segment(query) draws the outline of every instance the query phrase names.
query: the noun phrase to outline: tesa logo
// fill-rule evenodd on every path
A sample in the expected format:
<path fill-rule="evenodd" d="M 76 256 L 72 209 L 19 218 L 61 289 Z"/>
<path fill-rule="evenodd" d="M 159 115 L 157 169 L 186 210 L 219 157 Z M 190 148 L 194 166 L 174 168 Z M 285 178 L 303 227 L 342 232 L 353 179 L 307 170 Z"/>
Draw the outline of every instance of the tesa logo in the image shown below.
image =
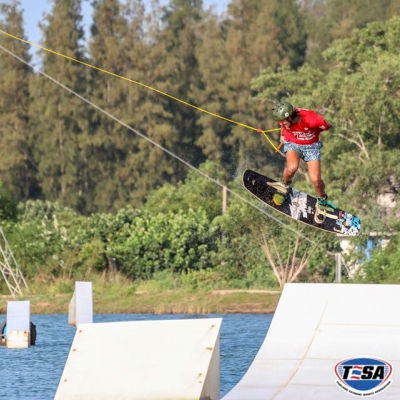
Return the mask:
<path fill-rule="evenodd" d="M 392 382 L 390 378 L 393 372 L 393 366 L 388 362 L 382 359 L 374 358 L 367 356 L 360 356 L 358 357 L 345 359 L 338 362 L 334 368 L 334 372 L 337 379 L 336 382 L 339 387 L 346 392 L 352 395 L 360 397 L 377 395 L 386 389 Z"/>

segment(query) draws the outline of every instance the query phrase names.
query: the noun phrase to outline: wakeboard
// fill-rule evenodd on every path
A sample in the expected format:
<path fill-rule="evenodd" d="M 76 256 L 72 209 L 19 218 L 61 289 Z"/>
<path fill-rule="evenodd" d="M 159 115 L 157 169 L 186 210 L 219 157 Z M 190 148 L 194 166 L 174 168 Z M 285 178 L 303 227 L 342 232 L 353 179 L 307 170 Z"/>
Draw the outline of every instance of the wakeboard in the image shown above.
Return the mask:
<path fill-rule="evenodd" d="M 316 198 L 291 187 L 282 205 L 276 205 L 272 199 L 277 190 L 275 186 L 278 182 L 270 178 L 251 170 L 246 170 L 243 175 L 243 183 L 246 189 L 268 206 L 283 214 L 296 220 L 318 229 L 337 234 L 348 236 L 354 236 L 359 234 L 361 229 L 361 222 L 359 218 L 353 214 L 339 208 L 330 208 L 322 209 L 318 206 Z"/>

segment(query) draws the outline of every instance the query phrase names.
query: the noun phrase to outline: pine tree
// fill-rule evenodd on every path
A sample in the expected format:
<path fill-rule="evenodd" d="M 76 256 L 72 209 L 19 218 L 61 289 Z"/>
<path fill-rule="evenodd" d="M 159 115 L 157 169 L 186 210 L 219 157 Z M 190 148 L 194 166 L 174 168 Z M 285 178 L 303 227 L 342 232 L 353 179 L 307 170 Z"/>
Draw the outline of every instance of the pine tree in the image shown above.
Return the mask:
<path fill-rule="evenodd" d="M 161 35 L 162 29 L 160 22 L 162 15 L 162 10 L 157 2 L 153 3 L 152 8 L 147 14 L 143 14 L 143 7 L 135 3 L 143 3 L 137 0 L 133 0 L 129 3 L 133 12 L 129 20 L 129 48 L 128 57 L 129 63 L 128 76 L 147 87 L 131 84 L 127 88 L 127 122 L 150 140 L 135 135 L 131 139 L 126 167 L 126 184 L 129 189 L 129 202 L 138 205 L 142 204 L 150 191 L 168 182 L 177 182 L 176 172 L 181 166 L 175 158 L 149 141 L 153 142 L 164 147 L 173 153 L 177 153 L 177 145 L 179 145 L 179 137 L 173 113 L 169 109 L 170 101 L 168 97 L 155 90 L 160 90 L 167 94 L 173 93 L 171 78 L 175 73 L 175 69 L 165 61 L 168 56 L 167 43 L 157 40 Z"/>
<path fill-rule="evenodd" d="M 396 15 L 400 15 L 400 2 L 397 0 L 354 0 L 350 2 L 346 0 L 301 0 L 301 6 L 307 19 L 307 32 L 309 37 L 308 42 L 307 61 L 318 67 L 328 67 L 321 56 L 321 53 L 325 50 L 337 39 L 342 39 L 351 36 L 353 30 L 365 27 L 369 22 L 378 21 L 385 21 Z"/>
<path fill-rule="evenodd" d="M 149 143 L 142 143 L 135 133 L 103 114 L 96 113 L 95 128 L 92 139 L 93 147 L 93 162 L 91 166 L 92 173 L 97 176 L 94 198 L 94 203 L 99 210 L 116 210 L 134 200 L 134 205 L 140 205 L 144 195 L 142 190 L 137 193 L 137 181 L 144 178 L 141 173 L 137 174 L 137 169 L 141 164 L 137 162 L 141 157 L 141 146 L 147 147 Z M 123 5 L 117 0 L 102 0 L 95 3 L 90 49 L 91 63 L 114 74 L 138 81 L 142 79 L 138 68 L 146 57 L 146 48 L 143 37 L 144 6 L 142 0 L 132 0 Z M 103 73 L 95 72 L 92 76 L 92 95 L 98 105 L 117 118 L 137 130 L 141 130 L 142 113 L 138 108 L 141 104 L 141 89 L 134 84 Z"/>
<path fill-rule="evenodd" d="M 2 35 L 0 39 L 0 45 L 14 55 L 7 54 L 3 49 L 0 61 L 0 170 L 0 179 L 8 190 L 19 200 L 24 200 L 38 195 L 39 190 L 36 180 L 37 171 L 32 158 L 32 143 L 29 132 L 29 117 L 28 113 L 29 103 L 29 78 L 32 72 L 28 66 L 13 56 L 13 55 L 30 64 L 29 45 L 21 41 Z M 0 9 L 4 20 L 0 24 L 2 30 L 22 39 L 26 39 L 23 27 L 23 17 L 19 2 L 14 0 L 10 2 L 0 2 Z"/>
<path fill-rule="evenodd" d="M 59 201 L 64 204 L 74 207 L 82 211 L 86 211 L 85 186 L 85 176 L 88 162 L 81 146 L 81 142 L 88 129 L 87 114 L 87 109 L 84 102 L 78 98 L 50 80 L 39 75 L 32 81 L 32 101 L 30 111 L 35 144 L 34 155 L 39 170 L 40 184 L 45 198 L 51 201 Z M 46 16 L 46 23 L 40 25 L 44 35 L 43 43 L 44 47 L 78 60 L 85 60 L 83 44 L 84 34 L 81 23 L 81 0 L 53 0 L 53 6 L 52 13 Z M 46 51 L 41 51 L 42 61 L 42 70 L 51 77 L 76 92 L 85 94 L 87 81 L 85 68 L 80 64 Z"/>
<path fill-rule="evenodd" d="M 226 83 L 228 77 L 229 67 L 229 62 L 226 51 L 223 27 L 219 20 L 213 13 L 209 12 L 204 16 L 203 20 L 198 29 L 200 41 L 196 49 L 196 53 L 202 85 L 195 93 L 195 97 L 199 106 L 205 110 L 217 115 L 223 118 L 219 118 L 215 116 L 205 113 L 200 114 L 198 122 L 202 129 L 202 133 L 197 142 L 208 160 L 213 160 L 228 168 L 232 163 L 230 150 L 226 142 L 232 128 L 232 123 L 222 119 L 228 118 L 228 114 L 226 106 L 227 100 L 231 95 Z"/>
<path fill-rule="evenodd" d="M 168 72 L 168 85 L 170 89 L 170 94 L 179 99 L 194 105 L 198 104 L 196 93 L 201 84 L 201 80 L 198 68 L 198 63 L 196 52 L 199 42 L 197 31 L 203 12 L 201 0 L 171 0 L 168 6 L 163 8 L 163 28 L 156 40 L 165 47 L 163 64 Z M 181 157 L 192 164 L 198 165 L 205 159 L 196 141 L 202 133 L 197 123 L 199 112 L 194 109 L 175 100 L 169 99 L 167 109 L 174 117 L 174 126 L 178 135 L 177 145 L 174 151 Z M 187 172 L 186 169 L 175 171 L 178 176 L 185 176 Z"/>
<path fill-rule="evenodd" d="M 272 105 L 252 98 L 254 94 L 250 89 L 250 81 L 260 75 L 265 68 L 269 67 L 275 69 L 282 65 L 289 65 L 296 68 L 304 61 L 306 38 L 304 28 L 304 23 L 295 0 L 287 0 L 283 2 L 275 0 L 236 0 L 231 3 L 228 8 L 227 34 L 226 45 L 229 64 L 229 76 L 226 82 L 231 91 L 231 95 L 227 99 L 227 106 L 232 119 L 243 123 L 254 128 L 268 128 Z M 265 159 L 275 154 L 272 146 L 260 144 L 260 136 L 240 126 L 235 126 L 227 140 L 236 156 L 239 168 L 262 166 L 266 163 Z M 271 135 L 271 140 L 277 142 L 278 135 Z M 282 18 L 284 12 L 286 20 Z"/>
<path fill-rule="evenodd" d="M 288 60 L 284 64 L 289 66 L 295 70 L 304 64 L 307 46 L 307 37 L 305 21 L 297 1 L 295 0 L 277 0 L 274 5 L 273 17 L 276 28 L 276 39 L 279 45 L 280 55 L 281 60 Z"/>

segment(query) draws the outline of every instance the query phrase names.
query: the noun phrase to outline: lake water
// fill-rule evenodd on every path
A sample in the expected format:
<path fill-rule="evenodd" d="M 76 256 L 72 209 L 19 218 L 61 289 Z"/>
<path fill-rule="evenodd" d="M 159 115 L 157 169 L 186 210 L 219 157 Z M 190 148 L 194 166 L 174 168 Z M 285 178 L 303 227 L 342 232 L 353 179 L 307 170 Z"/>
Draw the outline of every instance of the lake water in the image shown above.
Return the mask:
<path fill-rule="evenodd" d="M 0 346 L 0 397 L 9 400 L 50 400 L 54 398 L 69 352 L 76 331 L 75 327 L 68 325 L 68 315 L 32 315 L 31 320 L 36 326 L 37 334 L 36 345 L 25 349 L 9 349 L 4 346 Z M 209 314 L 205 316 L 182 315 L 178 314 L 170 315 L 135 314 L 95 314 L 93 322 L 106 322 L 177 319 L 201 317 L 223 318 L 220 334 L 220 392 L 222 397 L 235 386 L 247 370 L 261 346 L 270 325 L 272 318 L 272 314 Z M 0 315 L 0 324 L 6 320 L 6 315 Z"/>

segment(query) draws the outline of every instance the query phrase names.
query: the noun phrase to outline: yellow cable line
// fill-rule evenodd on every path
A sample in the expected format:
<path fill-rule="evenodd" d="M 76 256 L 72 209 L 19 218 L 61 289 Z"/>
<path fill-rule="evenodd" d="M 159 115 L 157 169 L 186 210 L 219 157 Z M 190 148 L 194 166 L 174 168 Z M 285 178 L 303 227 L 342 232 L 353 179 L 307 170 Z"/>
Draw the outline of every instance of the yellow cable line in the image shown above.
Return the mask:
<path fill-rule="evenodd" d="M 88 67 L 110 75 L 127 81 L 138 85 L 163 95 L 183 104 L 190 107 L 213 116 L 249 129 L 257 131 L 258 133 L 262 133 L 277 153 L 279 150 L 265 133 L 280 130 L 280 128 L 276 128 L 267 130 L 262 130 L 236 121 L 219 115 L 196 106 L 162 91 L 155 88 L 134 80 L 125 77 L 100 68 L 74 58 L 44 47 L 24 39 L 18 37 L 8 33 L 2 30 L 0 30 L 2 34 L 30 45 L 70 60 L 81 64 Z"/>

